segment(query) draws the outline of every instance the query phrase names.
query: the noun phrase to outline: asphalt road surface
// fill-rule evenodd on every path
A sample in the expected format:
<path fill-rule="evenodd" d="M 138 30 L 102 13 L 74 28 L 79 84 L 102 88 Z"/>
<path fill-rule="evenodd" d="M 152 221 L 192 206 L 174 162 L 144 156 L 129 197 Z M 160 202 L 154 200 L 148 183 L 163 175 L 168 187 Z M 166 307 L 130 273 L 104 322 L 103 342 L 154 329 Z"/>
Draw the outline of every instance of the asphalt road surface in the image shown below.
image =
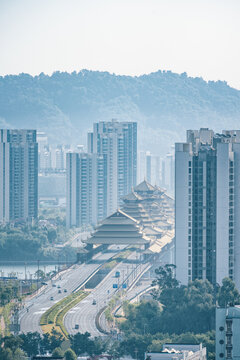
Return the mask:
<path fill-rule="evenodd" d="M 129 286 L 133 281 L 143 270 L 148 264 L 141 265 L 125 263 L 120 263 L 107 275 L 89 295 L 69 311 L 64 318 L 64 322 L 66 329 L 69 334 L 75 334 L 79 332 L 83 333 L 87 331 L 91 334 L 92 337 L 104 335 L 98 331 L 95 320 L 98 313 L 104 306 L 106 306 L 111 299 L 116 293 L 117 289 L 113 287 L 114 284 L 121 288 L 123 283 L 127 283 L 127 277 L 129 280 Z M 128 259 L 136 259 L 136 252 L 132 253 Z M 120 271 L 120 277 L 116 279 L 115 275 L 116 271 Z M 75 325 L 79 325 L 79 329 L 75 329 Z"/>
<path fill-rule="evenodd" d="M 19 316 L 20 320 L 20 331 L 24 333 L 37 331 L 41 333 L 41 328 L 39 323 L 42 314 L 48 309 L 56 303 L 68 295 L 82 284 L 91 274 L 95 272 L 97 268 L 101 266 L 101 263 L 103 263 L 116 254 L 126 246 L 119 246 L 113 245 L 108 248 L 112 251 L 98 254 L 94 258 L 94 260 L 97 260 L 97 263 L 90 263 L 78 265 L 74 265 L 69 269 L 64 272 L 56 281 L 48 281 L 48 284 L 44 290 L 40 292 L 40 294 L 26 301 L 24 309 L 20 312 Z M 61 293 L 57 292 L 61 289 Z M 53 287 L 53 284 L 57 286 Z M 66 289 L 66 292 L 63 291 Z M 53 300 L 50 298 L 53 297 Z"/>

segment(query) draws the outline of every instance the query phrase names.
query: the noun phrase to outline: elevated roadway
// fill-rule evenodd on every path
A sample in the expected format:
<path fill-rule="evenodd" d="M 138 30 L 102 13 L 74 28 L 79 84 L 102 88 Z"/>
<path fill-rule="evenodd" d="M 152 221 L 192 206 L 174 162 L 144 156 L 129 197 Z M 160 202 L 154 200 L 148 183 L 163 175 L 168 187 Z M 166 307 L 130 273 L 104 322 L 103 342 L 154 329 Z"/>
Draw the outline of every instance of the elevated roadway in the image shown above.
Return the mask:
<path fill-rule="evenodd" d="M 56 281 L 48 281 L 46 287 L 37 295 L 26 300 L 24 309 L 20 313 L 20 331 L 24 333 L 37 331 L 41 333 L 40 320 L 43 313 L 56 303 L 68 295 L 76 289 L 81 287 L 82 284 L 105 262 L 122 250 L 126 246 L 119 246 L 113 245 L 109 247 L 109 252 L 107 251 L 94 256 L 93 261 L 79 265 L 74 265 L 63 273 Z M 58 293 L 60 289 L 62 293 Z"/>
<path fill-rule="evenodd" d="M 114 296 L 118 290 L 114 286 L 118 285 L 118 288 L 122 288 L 122 284 L 127 284 L 127 288 L 130 288 L 131 284 L 148 268 L 150 267 L 150 264 L 142 264 L 136 263 L 130 264 L 127 262 L 122 262 L 115 267 L 98 285 L 88 296 L 69 311 L 64 318 L 64 324 L 68 333 L 71 334 L 75 334 L 78 332 L 84 333 L 86 331 L 90 333 L 92 337 L 104 335 L 97 329 L 96 320 L 97 315 L 102 308 L 105 307 Z M 137 253 L 133 252 L 128 259 L 136 259 Z M 118 270 L 120 273 L 120 277 L 116 279 L 115 275 Z M 78 330 L 76 327 L 77 324 Z"/>

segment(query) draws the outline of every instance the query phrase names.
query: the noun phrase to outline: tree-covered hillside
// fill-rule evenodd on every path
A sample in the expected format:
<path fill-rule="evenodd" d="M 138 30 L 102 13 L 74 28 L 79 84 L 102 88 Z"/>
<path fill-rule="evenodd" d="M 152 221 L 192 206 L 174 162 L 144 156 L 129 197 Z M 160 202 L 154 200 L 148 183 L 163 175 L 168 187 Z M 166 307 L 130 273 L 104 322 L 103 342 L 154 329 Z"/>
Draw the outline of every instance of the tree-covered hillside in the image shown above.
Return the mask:
<path fill-rule="evenodd" d="M 186 128 L 211 127 L 218 131 L 224 128 L 240 128 L 240 91 L 229 87 L 226 82 L 207 82 L 200 78 L 191 78 L 185 73 L 179 75 L 169 71 L 165 72 L 160 71 L 139 77 L 119 76 L 105 72 L 83 70 L 79 72 L 67 73 L 56 72 L 51 76 L 43 74 L 33 77 L 27 74 L 11 75 L 0 78 L 0 127 L 22 127 L 36 128 L 48 133 L 50 141 L 60 143 L 86 143 L 86 130 L 91 129 L 93 121 L 116 119 L 139 121 L 139 142 L 140 148 L 162 154 L 169 150 L 170 145 L 176 141 L 184 140 Z"/>

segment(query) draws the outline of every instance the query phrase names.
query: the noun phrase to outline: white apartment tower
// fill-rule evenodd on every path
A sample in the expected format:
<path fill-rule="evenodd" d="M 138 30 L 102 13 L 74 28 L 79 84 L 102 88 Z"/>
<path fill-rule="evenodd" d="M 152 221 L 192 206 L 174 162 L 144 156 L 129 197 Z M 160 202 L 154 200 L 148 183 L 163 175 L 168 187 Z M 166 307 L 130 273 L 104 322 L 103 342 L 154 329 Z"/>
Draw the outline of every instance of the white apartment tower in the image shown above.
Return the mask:
<path fill-rule="evenodd" d="M 106 217 L 107 175 L 107 169 L 106 156 L 102 155 L 83 153 L 72 153 L 68 152 L 66 157 L 67 165 L 67 227 L 75 226 L 79 227 L 85 224 L 94 224 Z"/>
<path fill-rule="evenodd" d="M 157 155 L 151 154 L 150 151 L 144 152 L 146 151 L 139 151 L 138 154 L 138 164 L 137 169 L 138 171 L 137 182 L 140 183 L 145 180 L 150 183 L 160 186 L 161 185 L 160 180 L 160 157 Z"/>
<path fill-rule="evenodd" d="M 221 283 L 224 277 L 230 277 L 235 281 L 236 285 L 240 290 L 240 163 L 240 130 L 224 131 L 220 134 L 214 134 L 213 130 L 205 129 L 187 131 L 187 142 L 175 144 L 175 198 L 176 266 L 176 277 L 184 284 L 197 278 L 202 279 L 208 279 L 212 284 Z"/>
<path fill-rule="evenodd" d="M 55 151 L 55 168 L 57 171 L 61 171 L 65 169 L 64 159 L 66 155 L 66 153 L 62 145 L 58 145 Z"/>
<path fill-rule="evenodd" d="M 146 155 L 146 178 L 147 182 L 151 183 L 152 179 L 152 156 L 150 152 L 147 152 Z"/>
<path fill-rule="evenodd" d="M 137 122 L 119 122 L 115 120 L 107 122 L 94 123 L 93 132 L 88 133 L 88 152 L 90 153 L 107 156 L 107 215 L 112 214 L 120 206 L 122 197 L 130 192 L 132 187 L 136 185 L 137 169 Z"/>
<path fill-rule="evenodd" d="M 162 161 L 162 183 L 161 185 L 166 189 L 169 194 L 173 196 L 174 194 L 174 168 L 175 162 L 174 155 L 174 151 L 171 150 Z"/>
<path fill-rule="evenodd" d="M 37 218 L 38 214 L 38 145 L 36 141 L 36 130 L 14 130 L 0 129 L 0 222 L 3 223 L 15 221 L 30 221 Z"/>

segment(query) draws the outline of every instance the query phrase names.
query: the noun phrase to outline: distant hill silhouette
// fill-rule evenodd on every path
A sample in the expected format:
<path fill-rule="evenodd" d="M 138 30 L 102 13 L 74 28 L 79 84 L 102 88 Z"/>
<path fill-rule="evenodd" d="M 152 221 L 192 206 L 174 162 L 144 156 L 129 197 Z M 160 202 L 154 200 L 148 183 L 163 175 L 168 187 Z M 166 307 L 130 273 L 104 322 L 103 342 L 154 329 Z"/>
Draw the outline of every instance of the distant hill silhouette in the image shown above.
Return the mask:
<path fill-rule="evenodd" d="M 200 78 L 189 78 L 186 73 L 178 74 L 167 71 L 161 71 L 137 77 L 125 76 L 119 76 L 105 72 L 83 70 L 77 73 L 56 72 L 49 76 L 42 73 L 38 76 L 33 77 L 27 74 L 11 75 L 0 77 L 0 127 L 36 128 L 47 132 L 51 141 L 55 143 L 68 143 L 73 142 L 77 144 L 86 142 L 86 130 L 91 129 L 93 121 L 117 119 L 139 121 L 139 142 L 142 149 L 161 154 L 166 153 L 174 142 L 183 140 L 186 128 L 210 127 L 218 131 L 224 128 L 240 128 L 240 91 L 232 88 L 225 82 L 219 81 L 215 82 L 211 81 L 207 82 Z"/>

